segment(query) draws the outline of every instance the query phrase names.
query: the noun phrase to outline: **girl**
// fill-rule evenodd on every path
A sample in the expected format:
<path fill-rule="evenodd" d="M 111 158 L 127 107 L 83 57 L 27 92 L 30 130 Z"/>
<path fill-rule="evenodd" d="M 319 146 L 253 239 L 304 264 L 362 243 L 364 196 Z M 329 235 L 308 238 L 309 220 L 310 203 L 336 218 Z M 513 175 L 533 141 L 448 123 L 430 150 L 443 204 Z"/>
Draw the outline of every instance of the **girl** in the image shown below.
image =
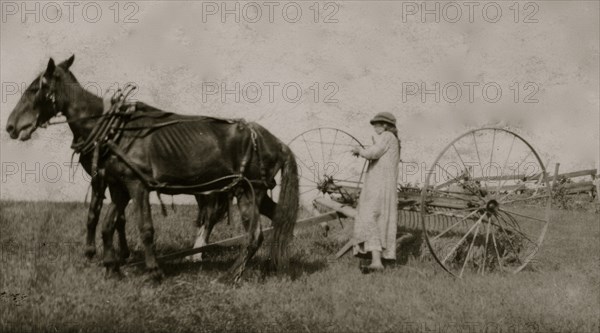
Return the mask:
<path fill-rule="evenodd" d="M 353 252 L 355 256 L 365 255 L 370 251 L 372 260 L 370 265 L 362 268 L 365 272 L 383 270 L 382 259 L 396 260 L 396 234 L 398 213 L 397 206 L 397 188 L 398 166 L 400 159 L 400 142 L 397 136 L 396 119 L 391 113 L 383 112 L 378 114 L 370 121 L 376 133 L 374 145 L 366 149 L 358 146 L 352 149 L 353 155 L 363 157 L 369 160 L 369 164 L 363 188 L 360 195 L 355 222 L 353 236 L 354 243 Z"/>

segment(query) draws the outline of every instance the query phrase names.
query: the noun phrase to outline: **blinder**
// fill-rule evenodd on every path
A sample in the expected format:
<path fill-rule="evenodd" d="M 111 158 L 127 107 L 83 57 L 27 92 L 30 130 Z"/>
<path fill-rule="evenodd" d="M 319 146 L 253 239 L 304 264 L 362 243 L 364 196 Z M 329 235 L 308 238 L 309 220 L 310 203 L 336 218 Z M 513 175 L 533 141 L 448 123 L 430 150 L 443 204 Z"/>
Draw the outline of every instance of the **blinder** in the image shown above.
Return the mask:
<path fill-rule="evenodd" d="M 34 107 L 37 107 L 39 111 L 39 115 L 37 119 L 36 126 L 43 128 L 47 127 L 50 120 L 54 117 L 58 116 L 61 112 L 57 109 L 56 100 L 56 94 L 54 90 L 49 86 L 44 88 L 44 82 L 45 80 L 44 73 L 41 73 L 39 79 L 39 85 L 38 89 L 34 98 Z"/>

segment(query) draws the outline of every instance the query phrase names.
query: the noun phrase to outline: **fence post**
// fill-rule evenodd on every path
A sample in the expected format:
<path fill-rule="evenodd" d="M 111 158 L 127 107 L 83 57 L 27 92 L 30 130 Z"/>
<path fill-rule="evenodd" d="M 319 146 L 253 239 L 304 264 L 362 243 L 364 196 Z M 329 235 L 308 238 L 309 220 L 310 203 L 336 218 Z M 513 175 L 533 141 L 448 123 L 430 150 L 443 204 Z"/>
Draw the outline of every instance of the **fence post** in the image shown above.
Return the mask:
<path fill-rule="evenodd" d="M 592 177 L 592 179 L 596 186 L 596 198 L 599 204 L 600 204 L 600 168 L 599 168 L 595 170 L 597 171 L 596 172 Z"/>
<path fill-rule="evenodd" d="M 560 165 L 560 163 L 556 163 L 555 165 L 554 176 L 553 181 L 551 187 L 552 191 L 556 190 L 555 189 L 558 176 L 559 169 Z"/>

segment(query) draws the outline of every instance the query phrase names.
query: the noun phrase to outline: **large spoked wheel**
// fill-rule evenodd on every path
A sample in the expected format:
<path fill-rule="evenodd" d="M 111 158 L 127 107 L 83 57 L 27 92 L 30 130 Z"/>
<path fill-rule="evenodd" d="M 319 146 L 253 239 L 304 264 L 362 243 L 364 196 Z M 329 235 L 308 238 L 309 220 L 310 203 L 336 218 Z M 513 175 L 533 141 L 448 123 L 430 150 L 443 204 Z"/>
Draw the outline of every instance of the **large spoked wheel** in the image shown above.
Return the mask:
<path fill-rule="evenodd" d="M 465 133 L 447 145 L 428 169 L 425 185 L 421 193 L 421 221 L 428 249 L 436 261 L 450 274 L 460 278 L 467 271 L 483 274 L 495 271 L 519 272 L 530 262 L 539 250 L 549 224 L 551 201 L 551 190 L 544 165 L 534 148 L 520 136 L 510 131 L 497 128 L 484 128 Z M 446 223 L 436 223 L 440 218 Z"/>
<path fill-rule="evenodd" d="M 349 205 L 356 205 L 366 164 L 364 159 L 354 157 L 351 153 L 351 148 L 358 145 L 363 146 L 356 138 L 345 131 L 333 128 L 315 128 L 299 134 L 288 143 L 297 160 L 299 176 L 300 206 L 303 212 L 313 215 L 319 212 L 313 201 L 319 197 L 327 196 L 336 201 Z"/>

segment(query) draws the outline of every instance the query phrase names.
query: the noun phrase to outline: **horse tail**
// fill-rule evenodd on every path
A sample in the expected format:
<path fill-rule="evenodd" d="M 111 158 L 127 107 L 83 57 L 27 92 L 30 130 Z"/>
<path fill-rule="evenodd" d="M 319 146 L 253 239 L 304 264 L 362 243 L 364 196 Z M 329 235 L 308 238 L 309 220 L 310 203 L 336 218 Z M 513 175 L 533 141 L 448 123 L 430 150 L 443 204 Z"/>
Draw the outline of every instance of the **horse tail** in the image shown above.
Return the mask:
<path fill-rule="evenodd" d="M 282 148 L 284 156 L 283 166 L 281 170 L 281 180 L 279 197 L 273 220 L 273 236 L 271 244 L 271 258 L 273 266 L 278 272 L 287 269 L 289 262 L 288 246 L 293 236 L 293 230 L 296 222 L 299 205 L 299 186 L 297 164 L 294 155 L 285 144 Z"/>

